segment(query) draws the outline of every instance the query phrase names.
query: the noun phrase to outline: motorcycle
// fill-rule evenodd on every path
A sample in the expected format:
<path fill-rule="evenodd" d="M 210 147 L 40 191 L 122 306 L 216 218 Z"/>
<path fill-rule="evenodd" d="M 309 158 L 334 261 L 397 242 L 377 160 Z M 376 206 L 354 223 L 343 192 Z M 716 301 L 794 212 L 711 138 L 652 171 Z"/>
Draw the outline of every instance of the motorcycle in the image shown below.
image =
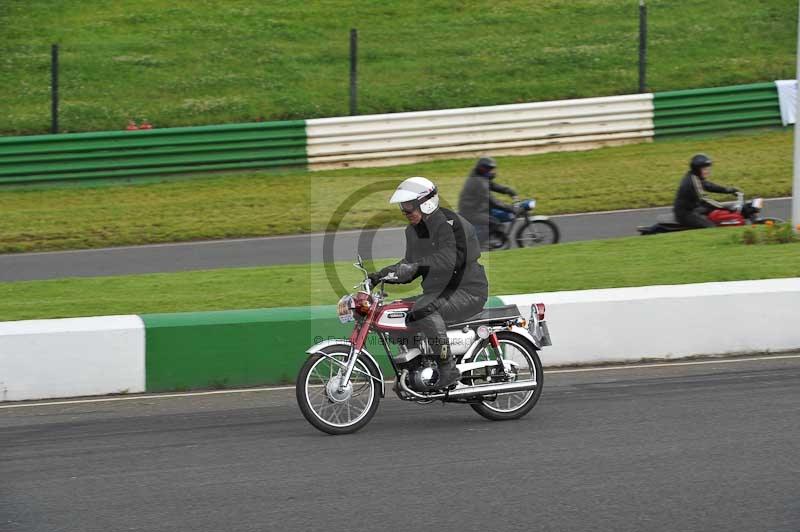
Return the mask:
<path fill-rule="evenodd" d="M 548 217 L 539 215 L 533 216 L 531 214 L 536 205 L 536 199 L 529 199 L 520 201 L 516 201 L 512 204 L 517 208 L 517 214 L 500 209 L 492 208 L 491 215 L 495 223 L 500 224 L 501 230 L 490 238 L 489 250 L 500 249 L 510 249 L 512 241 L 519 247 L 529 247 L 542 244 L 553 244 L 558 243 L 560 236 L 559 230 L 555 223 Z"/>
<path fill-rule="evenodd" d="M 310 355 L 300 370 L 296 384 L 296 396 L 301 411 L 310 424 L 321 431 L 334 435 L 352 433 L 364 427 L 376 413 L 381 398 L 385 397 L 385 378 L 377 361 L 366 348 L 368 335 L 374 333 L 385 351 L 395 375 L 393 391 L 403 401 L 429 404 L 436 401 L 467 404 L 480 415 L 491 420 L 507 420 L 521 418 L 534 407 L 542 392 L 543 376 L 538 350 L 551 344 L 543 303 L 532 304 L 529 318 L 524 318 L 515 305 L 486 309 L 466 320 L 448 324 L 447 336 L 461 376 L 459 381 L 445 389 L 438 388 L 438 359 L 424 354 L 427 340 L 421 339 L 423 350 L 411 346 L 415 334 L 406 326 L 406 318 L 414 302 L 401 300 L 387 301 L 384 284 L 397 280 L 393 273 L 379 280 L 377 287 L 373 287 L 359 255 L 355 267 L 363 272 L 364 280 L 353 288 L 358 292 L 343 296 L 337 304 L 338 318 L 343 323 L 355 323 L 350 338 L 326 340 L 312 346 L 305 352 Z"/>
<path fill-rule="evenodd" d="M 736 192 L 737 199 L 726 209 L 714 209 L 706 216 L 717 226 L 740 226 L 748 224 L 763 224 L 768 222 L 777 223 L 784 223 L 783 219 L 772 217 L 764 217 L 760 214 L 763 207 L 763 199 L 759 197 L 746 201 L 744 193 Z M 637 230 L 641 235 L 645 235 L 690 230 L 695 228 L 681 225 L 675 218 L 673 213 L 658 216 L 655 224 L 648 226 L 638 226 Z"/>

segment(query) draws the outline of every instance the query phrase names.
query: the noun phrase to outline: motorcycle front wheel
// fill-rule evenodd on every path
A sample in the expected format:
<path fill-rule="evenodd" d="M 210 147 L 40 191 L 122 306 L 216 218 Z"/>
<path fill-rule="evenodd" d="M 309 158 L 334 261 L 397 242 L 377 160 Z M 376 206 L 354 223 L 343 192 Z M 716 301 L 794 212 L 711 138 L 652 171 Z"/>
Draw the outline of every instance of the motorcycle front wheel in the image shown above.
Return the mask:
<path fill-rule="evenodd" d="M 534 407 L 542 392 L 543 380 L 542 366 L 535 347 L 525 338 L 518 334 L 506 331 L 500 331 L 497 335 L 503 359 L 515 362 L 515 370 L 511 377 L 512 383 L 527 380 L 536 381 L 536 387 L 532 390 L 499 394 L 491 398 L 485 398 L 480 402 L 469 405 L 480 415 L 491 420 L 507 420 L 520 418 L 526 414 Z M 474 362 L 495 359 L 495 354 L 490 349 L 488 344 L 469 361 Z"/>
<path fill-rule="evenodd" d="M 559 230 L 555 223 L 550 220 L 527 220 L 519 226 L 515 233 L 514 238 L 518 247 L 530 247 L 538 245 L 556 244 L 559 240 L 560 236 Z"/>
<path fill-rule="evenodd" d="M 370 359 L 364 357 L 357 360 L 348 385 L 341 390 L 339 386 L 349 354 L 349 347 L 344 345 L 333 345 L 322 349 L 327 356 L 316 354 L 307 359 L 298 376 L 296 386 L 296 397 L 301 411 L 309 423 L 321 431 L 335 435 L 353 433 L 364 427 L 371 419 L 377 410 L 380 398 L 379 379 L 380 373 Z"/>

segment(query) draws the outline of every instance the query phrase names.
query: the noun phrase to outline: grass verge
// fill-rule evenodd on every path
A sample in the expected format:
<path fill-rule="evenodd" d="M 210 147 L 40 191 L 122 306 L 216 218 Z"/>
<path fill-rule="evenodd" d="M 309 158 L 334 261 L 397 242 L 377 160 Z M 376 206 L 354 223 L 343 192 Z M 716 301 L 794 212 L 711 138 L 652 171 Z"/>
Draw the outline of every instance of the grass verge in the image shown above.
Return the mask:
<path fill-rule="evenodd" d="M 49 126 L 49 53 L 51 42 L 61 45 L 61 126 L 64 131 L 123 129 L 129 117 L 150 119 L 157 127 L 348 115 L 349 29 L 359 29 L 359 112 L 366 113 L 434 109 L 632 93 L 638 90 L 638 3 L 634 0 L 521 0 L 454 2 L 418 0 L 295 2 L 244 0 L 205 3 L 194 0 L 117 0 L 113 2 L 54 2 L 50 0 L 5 0 L 0 3 L 0 25 L 2 29 L 0 81 L 0 133 L 46 133 Z M 648 0 L 648 82 L 650 90 L 697 88 L 790 78 L 795 72 L 797 3 L 792 0 Z"/>
<path fill-rule="evenodd" d="M 484 255 L 481 261 L 485 266 L 493 295 L 601 288 L 791 277 L 800 276 L 800 242 L 778 245 L 748 246 L 741 243 L 742 228 L 725 228 L 671 234 L 563 244 L 542 248 L 512 250 Z M 340 296 L 331 288 L 322 265 L 315 264 L 114 277 L 0 283 L 0 320 L 11 320 L 76 316 L 214 310 L 331 304 Z M 348 264 L 341 263 L 334 265 L 345 286 L 349 288 L 358 281 L 357 271 Z M 391 294 L 398 297 L 417 291 L 415 286 L 392 288 Z"/>
<path fill-rule="evenodd" d="M 473 160 L 447 160 L 387 168 L 280 174 L 260 173 L 127 185 L 2 189 L 0 195 L 0 252 L 17 252 L 72 249 L 223 238 L 291 234 L 324 230 L 341 213 L 341 229 L 400 225 L 405 222 L 387 202 L 389 192 L 400 180 L 411 175 L 425 175 L 437 181 L 445 205 L 457 205 L 458 194 Z M 791 166 L 792 130 L 769 130 L 722 136 L 690 138 L 586 151 L 499 158 L 499 181 L 513 186 L 523 195 L 536 197 L 539 203 L 538 212 L 546 214 L 567 213 L 669 205 L 691 154 L 702 150 L 715 157 L 714 180 L 723 184 L 734 184 L 749 193 L 772 197 L 791 194 L 792 170 Z M 350 196 L 363 188 L 365 192 L 355 199 Z"/>

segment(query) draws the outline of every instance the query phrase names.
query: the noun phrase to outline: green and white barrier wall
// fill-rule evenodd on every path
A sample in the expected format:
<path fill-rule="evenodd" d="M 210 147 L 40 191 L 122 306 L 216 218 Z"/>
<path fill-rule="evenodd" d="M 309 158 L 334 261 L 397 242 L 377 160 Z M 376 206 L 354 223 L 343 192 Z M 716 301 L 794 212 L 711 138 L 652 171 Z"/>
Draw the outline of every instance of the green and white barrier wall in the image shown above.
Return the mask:
<path fill-rule="evenodd" d="M 0 184 L 181 174 L 254 168 L 297 168 L 315 170 L 331 168 L 387 166 L 434 159 L 471 157 L 488 152 L 497 155 L 518 155 L 561 150 L 586 150 L 604 146 L 653 141 L 666 136 L 782 125 L 777 85 L 771 82 L 727 87 L 482 107 L 305 120 L 144 130 L 10 137 L 0 137 Z"/>
<path fill-rule="evenodd" d="M 8 322 L 0 323 L 0 401 L 9 401 L 90 395 L 239 387 L 292 382 L 305 359 L 305 349 L 323 339 L 348 337 L 351 327 L 338 323 L 333 306 L 131 316 L 118 316 Z M 544 366 L 688 357 L 686 356 L 800 350 L 800 278 L 561 292 L 493 297 L 489 305 L 516 304 L 525 316 L 533 302 L 544 302 L 553 345 L 540 352 Z M 387 372 L 390 367 L 380 345 L 367 346 Z"/>

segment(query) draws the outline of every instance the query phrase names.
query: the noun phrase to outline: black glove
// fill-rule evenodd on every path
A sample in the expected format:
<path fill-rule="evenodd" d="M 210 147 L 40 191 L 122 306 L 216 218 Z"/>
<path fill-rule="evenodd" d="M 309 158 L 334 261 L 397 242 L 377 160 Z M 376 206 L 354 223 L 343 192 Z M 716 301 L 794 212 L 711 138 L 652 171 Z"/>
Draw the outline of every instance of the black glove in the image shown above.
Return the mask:
<path fill-rule="evenodd" d="M 375 272 L 368 274 L 368 276 L 367 276 L 371 283 L 371 286 L 374 287 L 378 285 L 382 276 L 380 272 Z"/>
<path fill-rule="evenodd" d="M 415 277 L 419 267 L 417 263 L 400 263 L 395 270 L 395 274 L 397 278 L 395 282 L 400 283 L 407 283 L 412 281 Z"/>
<path fill-rule="evenodd" d="M 742 191 L 736 187 L 728 187 L 727 192 L 730 194 L 735 194 Z"/>

